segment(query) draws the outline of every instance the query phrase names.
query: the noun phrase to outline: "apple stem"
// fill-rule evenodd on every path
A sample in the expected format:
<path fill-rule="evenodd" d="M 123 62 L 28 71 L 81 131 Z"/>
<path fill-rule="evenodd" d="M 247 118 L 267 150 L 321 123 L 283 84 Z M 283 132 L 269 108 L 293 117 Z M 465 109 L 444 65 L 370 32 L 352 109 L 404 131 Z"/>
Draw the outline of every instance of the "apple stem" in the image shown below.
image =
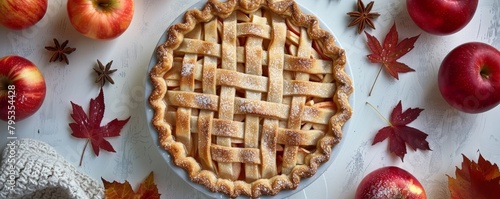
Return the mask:
<path fill-rule="evenodd" d="M 367 102 L 365 103 L 368 104 L 374 111 L 375 109 L 375 111 L 389 126 L 393 126 L 391 122 L 384 117 L 378 110 L 378 109 L 375 108 L 371 103 Z"/>
<path fill-rule="evenodd" d="M 87 141 L 83 149 L 80 160 L 79 165 L 80 167 L 82 165 L 83 157 L 86 149 L 89 142 L 89 139 L 87 139 Z"/>
<path fill-rule="evenodd" d="M 488 66 L 482 66 L 480 70 L 480 74 L 483 79 L 489 79 L 490 77 L 489 73 L 490 75 L 490 72 L 485 68 Z"/>
<path fill-rule="evenodd" d="M 5 91 L 5 93 L 8 89 L 8 86 L 11 85 L 12 85 L 12 81 L 7 78 L 6 76 L 1 76 L 0 74 L 0 90 L 1 92 Z"/>
<path fill-rule="evenodd" d="M 372 91 L 373 91 L 374 86 L 382 70 L 382 66 L 381 66 L 373 83 L 369 93 L 368 96 L 371 96 Z"/>

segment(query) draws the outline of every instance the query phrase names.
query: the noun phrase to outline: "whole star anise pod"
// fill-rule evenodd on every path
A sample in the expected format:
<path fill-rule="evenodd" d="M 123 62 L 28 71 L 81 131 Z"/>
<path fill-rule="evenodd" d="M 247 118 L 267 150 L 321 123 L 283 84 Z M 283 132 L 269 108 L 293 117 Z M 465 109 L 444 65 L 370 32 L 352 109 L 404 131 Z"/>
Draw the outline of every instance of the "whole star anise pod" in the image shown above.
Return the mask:
<path fill-rule="evenodd" d="M 95 82 L 98 83 L 100 82 L 102 87 L 103 86 L 104 86 L 106 82 L 107 81 L 108 81 L 112 84 L 114 84 L 114 82 L 110 75 L 114 72 L 118 70 L 116 69 L 110 69 L 111 66 L 113 62 L 113 60 L 106 64 L 106 66 L 104 66 L 98 59 L 97 61 L 98 65 L 92 69 L 97 73 L 98 77 Z"/>
<path fill-rule="evenodd" d="M 64 61 L 68 66 L 69 62 L 69 61 L 66 55 L 66 54 L 70 54 L 76 50 L 76 48 L 66 47 L 69 41 L 67 40 L 60 44 L 58 40 L 54 38 L 53 40 L 55 44 L 55 46 L 46 46 L 45 49 L 54 52 L 49 61 L 50 62 L 61 61 L 59 62 Z"/>
<path fill-rule="evenodd" d="M 376 28 L 371 20 L 377 17 L 381 15 L 380 14 L 376 12 L 371 12 L 374 2 L 372 1 L 365 7 L 364 3 L 360 0 L 358 0 L 357 3 L 357 11 L 348 12 L 347 15 L 354 18 L 347 27 L 358 25 L 358 28 L 357 33 L 359 34 L 364 30 L 365 26 L 365 24 L 369 26 L 374 29 Z"/>

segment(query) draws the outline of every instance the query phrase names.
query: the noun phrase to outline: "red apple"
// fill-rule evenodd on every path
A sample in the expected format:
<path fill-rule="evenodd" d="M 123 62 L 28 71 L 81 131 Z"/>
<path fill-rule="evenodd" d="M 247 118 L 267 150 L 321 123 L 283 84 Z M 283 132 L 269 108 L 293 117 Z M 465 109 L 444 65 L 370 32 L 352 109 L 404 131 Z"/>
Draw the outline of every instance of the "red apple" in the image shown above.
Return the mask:
<path fill-rule="evenodd" d="M 37 67 L 37 66 L 30 61 L 20 56 L 13 55 L 0 58 L 0 119 L 6 121 L 20 121 L 34 114 L 41 106 L 44 100 L 46 92 L 46 86 L 44 78 L 42 74 Z"/>
<path fill-rule="evenodd" d="M 134 9 L 134 4 L 133 0 L 68 0 L 67 5 L 67 10 L 71 23 L 77 31 L 90 38 L 97 39 L 113 39 L 121 35 L 129 26 L 133 17 Z"/>
<path fill-rule="evenodd" d="M 26 28 L 31 26 L 35 24 L 42 19 L 46 12 L 48 4 L 48 0 L 0 0 L 0 24 L 1 24 L 11 29 L 18 30 Z"/>
<path fill-rule="evenodd" d="M 487 44 L 478 42 L 470 42 L 461 45 L 452 50 L 444 59 L 441 64 L 438 75 L 438 87 L 443 97 L 451 106 L 468 113 L 480 113 L 491 109 L 498 105 L 500 101 L 500 51 L 493 47 Z"/>
<path fill-rule="evenodd" d="M 407 9 L 412 20 L 423 30 L 429 33 L 437 35 L 447 35 L 455 33 L 462 29 L 470 22 L 474 15 L 478 5 L 478 0 L 407 0 Z"/>
<path fill-rule="evenodd" d="M 395 198 L 418 199 L 426 199 L 426 194 L 424 189 L 418 180 L 412 175 L 408 172 L 398 167 L 392 166 L 383 167 L 373 171 L 366 176 L 364 178 L 360 183 L 356 191 L 355 199 L 387 198 Z"/>

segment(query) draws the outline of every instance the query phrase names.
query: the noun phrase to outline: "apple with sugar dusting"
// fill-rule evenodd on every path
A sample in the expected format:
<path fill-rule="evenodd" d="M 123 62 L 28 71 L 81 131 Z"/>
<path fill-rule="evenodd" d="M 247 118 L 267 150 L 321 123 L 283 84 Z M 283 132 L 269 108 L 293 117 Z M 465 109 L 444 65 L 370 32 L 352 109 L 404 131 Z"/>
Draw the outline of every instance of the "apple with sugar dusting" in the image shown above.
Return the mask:
<path fill-rule="evenodd" d="M 126 31 L 132 20 L 134 12 L 134 0 L 68 0 L 67 5 L 67 10 L 71 23 L 77 31 L 86 36 L 93 39 L 107 40 L 116 38 Z"/>
<path fill-rule="evenodd" d="M 355 199 L 361 199 L 384 198 L 392 199 L 394 198 L 417 199 L 426 199 L 426 195 L 425 191 L 423 187 L 417 179 L 411 174 L 405 170 L 398 167 L 392 166 L 388 166 L 377 169 L 365 176 L 358 186 L 357 191 L 356 189 Z"/>

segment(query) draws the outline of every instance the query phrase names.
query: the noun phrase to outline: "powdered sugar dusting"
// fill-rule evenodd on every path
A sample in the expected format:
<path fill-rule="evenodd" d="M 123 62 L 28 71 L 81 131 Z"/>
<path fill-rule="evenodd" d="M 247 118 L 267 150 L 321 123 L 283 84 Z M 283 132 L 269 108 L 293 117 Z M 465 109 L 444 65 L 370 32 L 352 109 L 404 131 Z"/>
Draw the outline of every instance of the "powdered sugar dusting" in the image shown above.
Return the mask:
<path fill-rule="evenodd" d="M 178 96 L 177 94 L 175 100 L 180 104 L 186 103 L 184 102 L 186 101 L 183 95 L 178 94 Z"/>
<path fill-rule="evenodd" d="M 265 36 L 267 32 L 260 26 L 255 24 L 249 24 L 245 26 L 243 32 L 254 35 L 259 36 Z"/>
<path fill-rule="evenodd" d="M 210 97 L 202 95 L 197 95 L 199 96 L 195 96 L 195 101 L 199 107 L 206 108 L 211 105 L 212 101 Z"/>
<path fill-rule="evenodd" d="M 259 152 L 260 151 L 255 149 L 255 150 L 248 149 L 246 150 L 241 150 L 241 154 L 240 152 L 241 157 L 241 161 L 244 163 L 249 163 L 260 164 Z"/>
<path fill-rule="evenodd" d="M 299 113 L 300 115 L 300 106 L 291 106 L 291 109 L 289 118 L 298 118 L 300 117 Z"/>
<path fill-rule="evenodd" d="M 225 73 L 221 73 L 218 77 L 220 84 L 225 85 L 231 85 L 233 84 L 235 80 L 234 79 L 231 75 Z"/>
<path fill-rule="evenodd" d="M 213 129 L 215 129 L 215 134 L 221 136 L 234 137 L 238 137 L 237 134 L 237 129 L 233 128 L 233 127 L 230 122 L 226 121 L 218 121 L 220 122 L 215 122 L 214 125 Z"/>
<path fill-rule="evenodd" d="M 293 84 L 293 88 L 292 86 L 293 92 L 295 94 L 300 94 L 305 93 L 306 89 L 306 88 L 307 87 L 302 84 L 297 83 Z"/>
<path fill-rule="evenodd" d="M 241 112 L 246 113 L 254 113 L 256 110 L 261 108 L 261 107 L 257 105 L 259 104 L 249 102 L 245 102 L 244 104 L 243 102 L 239 108 Z"/>
<path fill-rule="evenodd" d="M 184 63 L 181 70 L 181 76 L 184 77 L 188 76 L 192 74 L 195 66 L 193 65 L 195 64 L 189 63 Z"/>
<path fill-rule="evenodd" d="M 393 183 L 383 180 L 381 180 L 372 186 L 370 196 L 371 194 L 372 198 L 394 198 L 399 196 L 401 197 L 404 195 L 401 192 L 400 188 L 399 188 Z"/>
<path fill-rule="evenodd" d="M 309 109 L 305 109 L 303 114 L 303 118 L 304 120 L 315 121 L 313 120 L 319 116 L 319 113 L 317 109 L 311 108 L 307 108 Z"/>

